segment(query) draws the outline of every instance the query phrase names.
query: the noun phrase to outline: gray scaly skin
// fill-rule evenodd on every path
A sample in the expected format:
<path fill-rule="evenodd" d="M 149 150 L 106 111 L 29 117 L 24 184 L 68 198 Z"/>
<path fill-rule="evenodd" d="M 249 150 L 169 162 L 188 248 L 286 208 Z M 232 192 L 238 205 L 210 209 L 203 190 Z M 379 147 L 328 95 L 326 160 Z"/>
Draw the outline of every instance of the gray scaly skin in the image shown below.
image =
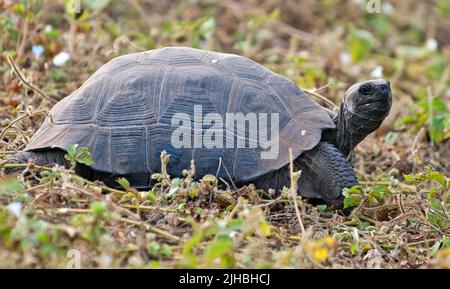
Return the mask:
<path fill-rule="evenodd" d="M 19 152 L 10 156 L 8 159 L 8 163 L 13 164 L 25 164 L 31 161 L 33 163 L 37 165 L 43 166 L 47 165 L 58 164 L 62 165 L 66 167 L 70 167 L 69 162 L 64 158 L 65 153 L 64 151 L 55 149 L 56 150 L 52 150 L 29 152 Z M 7 169 L 6 172 L 9 173 L 19 171 L 22 169 L 16 169 Z"/>
<path fill-rule="evenodd" d="M 389 113 L 392 102 L 391 90 L 389 81 L 380 79 L 378 80 L 371 80 L 356 84 L 349 88 L 345 94 L 340 108 L 337 114 L 333 112 L 330 113 L 334 120 L 336 125 L 336 129 L 331 131 L 326 131 L 323 136 L 322 140 L 331 142 L 337 146 L 342 153 L 346 156 L 369 134 L 378 128 Z"/>
<path fill-rule="evenodd" d="M 336 124 L 336 129 L 324 131 L 321 140 L 318 145 L 311 150 L 304 153 L 294 161 L 295 170 L 303 170 L 299 182 L 299 195 L 308 198 L 319 199 L 334 207 L 342 208 L 343 201 L 342 190 L 358 184 L 357 180 L 352 167 L 346 158 L 353 149 L 359 143 L 369 134 L 376 130 L 390 111 L 391 103 L 391 92 L 389 82 L 384 80 L 371 80 L 355 84 L 346 91 L 340 109 L 337 113 L 329 112 Z M 39 165 L 45 165 L 57 163 L 69 167 L 68 163 L 64 158 L 64 152 L 60 150 L 50 150 L 38 152 L 19 152 L 10 158 L 11 163 L 26 163 L 30 160 Z M 289 187 L 290 183 L 289 164 L 281 169 L 258 178 L 252 182 L 259 188 L 267 189 L 272 188 L 279 190 L 284 186 Z M 77 167 L 77 173 L 90 179 L 100 179 L 110 186 L 116 185 L 114 181 L 117 176 L 108 173 L 94 172 L 85 167 Z"/>

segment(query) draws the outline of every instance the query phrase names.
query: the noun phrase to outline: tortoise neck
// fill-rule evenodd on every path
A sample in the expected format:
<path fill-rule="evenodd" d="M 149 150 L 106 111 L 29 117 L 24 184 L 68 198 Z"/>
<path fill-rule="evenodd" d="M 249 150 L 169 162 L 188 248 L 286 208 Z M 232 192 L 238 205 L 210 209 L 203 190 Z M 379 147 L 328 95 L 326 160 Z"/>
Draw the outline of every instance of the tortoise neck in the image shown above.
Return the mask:
<path fill-rule="evenodd" d="M 383 119 L 371 118 L 371 116 L 364 113 L 360 113 L 353 111 L 349 107 L 344 101 L 340 108 L 338 115 L 336 137 L 336 145 L 346 156 L 369 134 L 377 129 L 381 124 L 384 118 Z"/>

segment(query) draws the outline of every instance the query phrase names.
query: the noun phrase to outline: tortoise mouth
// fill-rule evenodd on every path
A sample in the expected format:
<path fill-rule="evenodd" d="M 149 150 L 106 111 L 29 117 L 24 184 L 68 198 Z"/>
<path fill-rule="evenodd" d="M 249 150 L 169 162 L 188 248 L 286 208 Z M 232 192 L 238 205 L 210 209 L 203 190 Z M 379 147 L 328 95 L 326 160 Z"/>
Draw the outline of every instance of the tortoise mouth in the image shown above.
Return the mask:
<path fill-rule="evenodd" d="M 386 106 L 389 105 L 389 101 L 378 99 L 375 100 L 367 101 L 363 103 L 362 104 L 362 105 L 367 106 L 384 106 L 382 105 Z"/>
<path fill-rule="evenodd" d="M 389 107 L 389 101 L 383 100 L 372 100 L 374 101 L 369 101 L 362 104 L 364 108 L 370 108 L 380 110 L 384 109 L 388 109 Z"/>

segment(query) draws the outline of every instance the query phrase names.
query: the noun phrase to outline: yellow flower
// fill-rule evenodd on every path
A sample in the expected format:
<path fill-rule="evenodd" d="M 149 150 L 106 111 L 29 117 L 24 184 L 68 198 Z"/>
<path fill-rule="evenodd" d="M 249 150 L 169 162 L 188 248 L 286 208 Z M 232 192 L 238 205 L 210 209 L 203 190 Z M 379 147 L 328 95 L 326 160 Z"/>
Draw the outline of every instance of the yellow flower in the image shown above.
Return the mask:
<path fill-rule="evenodd" d="M 321 247 L 323 248 L 318 248 L 314 251 L 313 256 L 313 257 L 315 261 L 320 263 L 327 260 L 328 258 L 329 252 L 328 248 L 325 248 Z"/>
<path fill-rule="evenodd" d="M 315 241 L 311 241 L 306 244 L 305 249 L 307 254 L 310 259 L 316 263 L 321 263 L 327 260 L 334 254 L 334 252 L 336 245 L 335 240 L 331 237 L 326 237 Z"/>

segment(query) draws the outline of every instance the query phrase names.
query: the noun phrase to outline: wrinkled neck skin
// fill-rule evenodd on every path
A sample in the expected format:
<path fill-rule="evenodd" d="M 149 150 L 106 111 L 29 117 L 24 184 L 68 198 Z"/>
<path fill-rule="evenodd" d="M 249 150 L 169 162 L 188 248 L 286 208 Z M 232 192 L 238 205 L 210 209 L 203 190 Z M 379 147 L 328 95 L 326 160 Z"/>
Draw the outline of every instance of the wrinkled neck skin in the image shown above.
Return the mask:
<path fill-rule="evenodd" d="M 363 111 L 358 113 L 352 110 L 349 105 L 348 106 L 344 100 L 336 117 L 336 127 L 335 145 L 341 150 L 345 156 L 348 156 L 353 149 L 369 134 L 376 130 L 382 123 L 388 112 L 382 115 L 372 114 L 368 111 Z"/>

